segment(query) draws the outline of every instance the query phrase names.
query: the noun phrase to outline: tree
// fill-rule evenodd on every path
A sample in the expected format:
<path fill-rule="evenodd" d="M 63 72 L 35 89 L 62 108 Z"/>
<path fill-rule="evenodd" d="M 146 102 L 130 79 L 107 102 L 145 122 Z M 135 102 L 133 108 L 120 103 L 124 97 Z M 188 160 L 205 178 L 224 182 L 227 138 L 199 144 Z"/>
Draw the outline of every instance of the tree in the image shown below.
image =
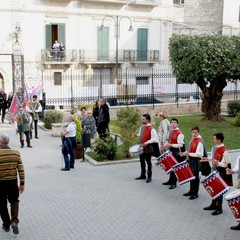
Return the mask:
<path fill-rule="evenodd" d="M 220 121 L 224 119 L 220 116 L 221 110 L 221 101 L 223 94 L 223 90 L 227 85 L 227 81 L 235 81 L 240 79 L 240 36 L 231 36 L 215 35 L 211 36 L 205 35 L 196 36 L 180 35 L 173 35 L 170 40 L 169 46 L 170 56 L 172 67 L 178 83 L 195 83 L 199 86 L 203 93 L 202 106 L 202 111 L 204 114 L 204 119 L 215 121 Z"/>

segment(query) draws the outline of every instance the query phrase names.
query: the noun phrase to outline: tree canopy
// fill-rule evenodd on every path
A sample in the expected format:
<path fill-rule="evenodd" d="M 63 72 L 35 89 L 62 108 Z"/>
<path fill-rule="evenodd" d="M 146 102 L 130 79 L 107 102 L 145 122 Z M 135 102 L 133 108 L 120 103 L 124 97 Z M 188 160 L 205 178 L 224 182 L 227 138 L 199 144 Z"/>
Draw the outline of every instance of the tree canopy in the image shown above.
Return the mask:
<path fill-rule="evenodd" d="M 185 35 L 173 35 L 170 39 L 169 48 L 172 67 L 178 83 L 197 83 L 203 94 L 202 110 L 205 115 L 205 118 L 209 120 L 221 120 L 220 114 L 221 112 L 221 101 L 223 94 L 223 89 L 227 86 L 227 81 L 240 79 L 240 36 L 208 35 L 197 35 L 193 36 Z"/>

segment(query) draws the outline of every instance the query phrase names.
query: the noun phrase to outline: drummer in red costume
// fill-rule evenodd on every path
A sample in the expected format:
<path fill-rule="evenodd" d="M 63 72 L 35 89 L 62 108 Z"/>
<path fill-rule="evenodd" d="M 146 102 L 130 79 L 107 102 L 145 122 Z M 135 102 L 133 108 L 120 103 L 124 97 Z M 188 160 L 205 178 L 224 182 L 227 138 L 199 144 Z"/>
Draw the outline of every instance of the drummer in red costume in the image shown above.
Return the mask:
<path fill-rule="evenodd" d="M 224 134 L 222 133 L 216 133 L 214 134 L 213 135 L 213 140 L 215 144 L 213 148 L 212 149 L 211 154 L 212 160 L 213 170 L 217 170 L 223 179 L 228 185 L 229 186 L 233 186 L 232 180 L 232 176 L 231 175 L 227 175 L 226 172 L 227 167 L 231 169 L 230 161 L 230 157 L 226 147 L 224 146 L 223 142 L 224 138 Z M 213 202 L 209 205 L 210 206 L 204 208 L 204 210 L 214 210 L 214 212 L 212 212 L 212 215 L 218 215 L 222 213 L 223 212 L 222 208 L 223 196 L 221 196 L 216 199 L 211 201 Z M 202 158 L 203 160 L 207 160 L 207 158 Z"/>
<path fill-rule="evenodd" d="M 144 114 L 142 117 L 142 126 L 140 127 L 139 134 L 134 134 L 135 137 L 139 137 L 140 143 L 143 147 L 143 152 L 140 156 L 141 174 L 139 177 L 135 178 L 137 180 L 146 179 L 146 165 L 145 161 L 146 161 L 148 166 L 146 183 L 150 183 L 152 180 L 152 169 L 151 156 L 152 154 L 150 149 L 150 145 L 153 143 L 158 143 L 158 136 L 156 131 L 152 125 L 150 124 L 151 118 L 149 114 Z"/>
<path fill-rule="evenodd" d="M 190 182 L 190 190 L 186 193 L 182 195 L 184 196 L 190 196 L 189 199 L 192 200 L 198 198 L 199 185 L 200 181 L 199 176 L 199 162 L 203 156 L 204 152 L 204 147 L 203 140 L 199 133 L 200 132 L 199 127 L 195 126 L 191 128 L 192 138 L 189 144 L 189 150 L 179 154 L 182 156 L 187 156 L 189 160 L 190 167 L 195 177 L 195 179 Z"/>
<path fill-rule="evenodd" d="M 178 127 L 178 121 L 176 118 L 172 118 L 171 121 L 171 127 L 169 133 L 169 140 L 162 148 L 162 150 L 165 150 L 167 147 L 171 151 L 178 162 L 181 162 L 185 160 L 185 157 L 181 157 L 180 155 L 180 151 L 183 152 L 185 152 L 184 136 L 181 131 Z M 169 179 L 167 182 L 161 183 L 164 185 L 170 185 L 169 189 L 173 189 L 176 188 L 177 178 L 174 172 L 172 171 L 171 170 Z"/>
<path fill-rule="evenodd" d="M 238 174 L 238 183 L 236 187 L 236 188 L 240 190 L 240 155 L 237 159 L 236 163 L 235 164 L 234 169 L 230 169 L 228 168 L 227 167 L 226 172 L 228 175 L 233 174 Z M 238 225 L 234 226 L 231 226 L 230 229 L 235 230 L 240 230 L 240 223 L 239 221 Z"/>

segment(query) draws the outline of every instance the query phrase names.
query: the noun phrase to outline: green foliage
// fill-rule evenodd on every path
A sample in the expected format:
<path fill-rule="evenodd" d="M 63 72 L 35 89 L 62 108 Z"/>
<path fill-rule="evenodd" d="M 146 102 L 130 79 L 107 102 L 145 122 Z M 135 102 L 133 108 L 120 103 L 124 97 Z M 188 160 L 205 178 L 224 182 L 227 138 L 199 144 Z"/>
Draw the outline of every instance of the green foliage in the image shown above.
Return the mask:
<path fill-rule="evenodd" d="M 121 140 L 123 143 L 122 145 L 125 156 L 126 157 L 130 157 L 129 151 L 129 147 L 134 144 L 134 140 L 132 135 L 137 131 L 140 126 L 141 123 L 140 118 L 140 114 L 137 108 L 123 108 L 117 112 L 117 124 L 119 128 L 119 132 Z"/>
<path fill-rule="evenodd" d="M 82 134 L 82 126 L 78 118 L 77 114 L 74 114 L 74 122 L 76 125 L 76 141 L 77 143 L 81 143 L 82 137 L 81 132 Z"/>
<path fill-rule="evenodd" d="M 111 135 L 109 135 L 105 138 L 98 138 L 96 148 L 95 146 L 94 151 L 96 151 L 96 153 L 103 157 L 105 157 L 109 160 L 113 160 L 115 158 L 117 150 L 117 144 L 116 142 Z"/>
<path fill-rule="evenodd" d="M 212 36 L 204 35 L 197 36 L 181 35 L 173 35 L 170 40 L 169 48 L 170 52 L 170 57 L 174 73 L 176 76 L 179 82 L 187 83 L 191 83 L 200 81 L 205 86 L 213 81 L 217 79 L 239 79 L 240 73 L 240 37 L 236 36 L 216 35 Z"/>
<path fill-rule="evenodd" d="M 237 113 L 236 117 L 235 118 L 235 123 L 234 121 L 235 126 L 240 127 L 240 113 Z"/>
<path fill-rule="evenodd" d="M 170 40 L 169 49 L 171 62 L 173 70 L 178 82 L 183 83 L 196 83 L 202 91 L 204 96 L 202 104 L 202 110 L 205 115 L 205 119 L 216 121 L 223 120 L 220 116 L 221 108 L 220 110 L 223 92 L 228 80 L 235 80 L 240 79 L 240 36 L 236 36 L 216 35 L 212 36 L 204 35 L 193 36 L 185 35 L 173 35 Z"/>
<path fill-rule="evenodd" d="M 82 107 L 85 107 L 87 109 L 91 109 L 92 111 L 94 103 L 92 102 L 88 103 L 90 102 L 82 102 L 78 104 L 79 111 Z"/>
<path fill-rule="evenodd" d="M 48 129 L 52 129 L 52 125 L 50 124 L 55 123 L 62 123 L 63 121 L 63 113 L 59 111 L 53 110 L 55 111 L 46 111 L 45 113 L 43 123 L 44 121 L 44 127 Z"/>
<path fill-rule="evenodd" d="M 236 101 L 229 101 L 227 106 L 228 112 L 229 115 L 236 116 L 239 111 L 240 113 L 240 101 L 238 100 L 234 100 Z"/>

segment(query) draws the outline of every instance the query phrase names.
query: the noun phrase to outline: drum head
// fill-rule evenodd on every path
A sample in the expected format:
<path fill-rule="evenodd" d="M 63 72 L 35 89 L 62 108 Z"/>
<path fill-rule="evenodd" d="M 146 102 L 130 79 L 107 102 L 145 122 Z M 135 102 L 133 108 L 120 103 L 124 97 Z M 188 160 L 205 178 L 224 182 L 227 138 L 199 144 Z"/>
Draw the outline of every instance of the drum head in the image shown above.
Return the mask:
<path fill-rule="evenodd" d="M 240 196 L 240 189 L 235 189 L 235 190 L 226 195 L 225 198 L 227 200 L 235 198 L 239 196 Z"/>
<path fill-rule="evenodd" d="M 135 153 L 138 152 L 141 147 L 140 144 L 136 144 L 138 145 L 134 145 L 129 148 L 129 152 L 131 153 Z"/>

